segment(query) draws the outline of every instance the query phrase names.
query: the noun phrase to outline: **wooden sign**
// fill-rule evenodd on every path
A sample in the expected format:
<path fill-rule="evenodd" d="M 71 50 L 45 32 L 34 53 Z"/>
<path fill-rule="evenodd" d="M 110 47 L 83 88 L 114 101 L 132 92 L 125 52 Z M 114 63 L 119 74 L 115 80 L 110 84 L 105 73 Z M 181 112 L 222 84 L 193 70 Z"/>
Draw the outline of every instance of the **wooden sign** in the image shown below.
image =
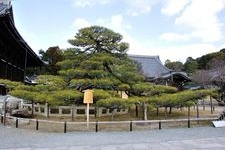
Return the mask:
<path fill-rule="evenodd" d="M 88 90 L 90 89 L 86 90 L 85 89 L 83 102 L 84 103 L 86 104 L 93 103 L 93 90 Z"/>
<path fill-rule="evenodd" d="M 92 103 L 93 103 L 93 90 L 88 90 L 90 89 L 84 91 L 84 96 L 83 103 L 87 104 L 86 115 L 87 113 L 87 127 L 89 130 L 89 104 Z"/>

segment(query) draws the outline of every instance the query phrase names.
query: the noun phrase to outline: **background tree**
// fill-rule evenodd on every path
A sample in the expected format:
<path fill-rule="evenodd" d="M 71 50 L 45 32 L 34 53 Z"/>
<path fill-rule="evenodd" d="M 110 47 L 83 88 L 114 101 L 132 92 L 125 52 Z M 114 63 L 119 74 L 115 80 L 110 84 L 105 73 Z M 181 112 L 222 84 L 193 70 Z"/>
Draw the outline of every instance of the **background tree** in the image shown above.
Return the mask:
<path fill-rule="evenodd" d="M 192 79 L 193 81 L 198 83 L 204 87 L 205 88 L 210 87 L 208 86 L 212 85 L 210 73 L 208 70 L 197 70 L 196 72 L 192 74 Z"/>
<path fill-rule="evenodd" d="M 39 50 L 39 54 L 41 58 L 45 63 L 46 61 L 46 64 L 42 70 L 43 73 L 46 74 L 57 75 L 58 70 L 60 69 L 58 65 L 57 67 L 57 62 L 62 61 L 64 59 L 63 55 L 63 51 L 57 46 L 53 47 L 49 47 L 46 51 L 45 53 L 43 50 Z"/>
<path fill-rule="evenodd" d="M 198 68 L 199 65 L 198 64 L 197 60 L 193 59 L 192 57 L 188 57 L 186 60 L 186 62 L 184 64 L 184 71 L 190 74 L 195 72 Z"/>
<path fill-rule="evenodd" d="M 219 87 L 219 90 L 221 94 L 221 100 L 222 100 L 224 104 L 225 102 L 225 65 L 224 67 L 225 63 L 225 59 L 214 59 L 210 62 L 210 66 L 212 66 L 210 70 L 209 70 L 212 77 L 211 82 L 218 87 Z"/>
<path fill-rule="evenodd" d="M 171 62 L 170 60 L 166 60 L 165 63 L 165 65 L 166 67 L 175 71 L 182 71 L 184 67 L 182 62 L 178 61 Z"/>
<path fill-rule="evenodd" d="M 208 64 L 208 68 L 210 69 L 204 70 L 199 70 L 195 73 L 194 73 L 192 77 L 194 81 L 201 84 L 206 88 L 208 88 L 213 86 L 218 88 L 220 92 L 221 96 L 221 102 L 223 102 L 224 104 L 225 98 L 225 68 L 224 63 L 225 65 L 225 60 L 221 59 L 211 59 L 210 63 L 209 61 Z"/>
<path fill-rule="evenodd" d="M 213 60 L 225 60 L 225 50 L 223 49 L 222 49 L 218 52 L 210 53 L 202 56 L 196 59 L 197 60 L 199 65 L 199 69 L 208 69 L 210 68 L 210 64 L 212 61 Z"/>

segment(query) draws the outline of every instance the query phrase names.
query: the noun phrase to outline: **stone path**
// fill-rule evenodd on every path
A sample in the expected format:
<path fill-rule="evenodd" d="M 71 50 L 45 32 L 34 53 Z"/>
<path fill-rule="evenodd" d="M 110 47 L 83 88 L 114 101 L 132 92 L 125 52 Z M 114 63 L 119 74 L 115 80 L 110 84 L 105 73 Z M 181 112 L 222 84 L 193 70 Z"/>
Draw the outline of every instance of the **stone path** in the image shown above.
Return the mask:
<path fill-rule="evenodd" d="M 59 133 L 46 133 L 20 129 L 10 128 L 1 124 L 0 127 L 0 150 L 66 150 L 213 150 L 225 150 L 225 128 L 203 127 L 190 128 L 170 129 L 157 130 L 145 131 L 123 132 L 85 132 Z"/>

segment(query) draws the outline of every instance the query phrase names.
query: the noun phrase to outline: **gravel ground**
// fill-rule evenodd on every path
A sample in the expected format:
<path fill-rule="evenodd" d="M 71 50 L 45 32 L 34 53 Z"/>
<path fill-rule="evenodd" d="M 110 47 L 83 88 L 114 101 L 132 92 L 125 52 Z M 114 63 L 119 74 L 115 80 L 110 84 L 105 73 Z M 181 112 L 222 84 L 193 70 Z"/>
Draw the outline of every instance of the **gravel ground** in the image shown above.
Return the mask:
<path fill-rule="evenodd" d="M 104 149 L 108 150 L 139 149 L 180 149 L 195 149 L 199 147 L 204 147 L 201 149 L 225 149 L 225 145 L 219 143 L 225 143 L 225 128 L 203 127 L 190 128 L 168 129 L 145 131 L 123 132 L 81 132 L 59 133 L 48 133 L 12 128 L 0 124 L 0 149 L 24 150 L 37 149 L 60 149 L 91 150 L 89 149 L 95 150 Z"/>

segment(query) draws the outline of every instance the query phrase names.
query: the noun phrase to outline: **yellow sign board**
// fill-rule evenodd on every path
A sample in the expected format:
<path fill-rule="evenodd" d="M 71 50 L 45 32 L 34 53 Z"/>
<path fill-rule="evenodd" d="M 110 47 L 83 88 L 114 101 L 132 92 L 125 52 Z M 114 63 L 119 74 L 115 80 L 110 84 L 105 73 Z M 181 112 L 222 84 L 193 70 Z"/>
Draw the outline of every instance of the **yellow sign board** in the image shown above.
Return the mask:
<path fill-rule="evenodd" d="M 84 95 L 83 103 L 90 104 L 88 103 L 93 103 L 93 90 L 91 90 L 87 89 L 89 90 L 85 90 Z"/>

